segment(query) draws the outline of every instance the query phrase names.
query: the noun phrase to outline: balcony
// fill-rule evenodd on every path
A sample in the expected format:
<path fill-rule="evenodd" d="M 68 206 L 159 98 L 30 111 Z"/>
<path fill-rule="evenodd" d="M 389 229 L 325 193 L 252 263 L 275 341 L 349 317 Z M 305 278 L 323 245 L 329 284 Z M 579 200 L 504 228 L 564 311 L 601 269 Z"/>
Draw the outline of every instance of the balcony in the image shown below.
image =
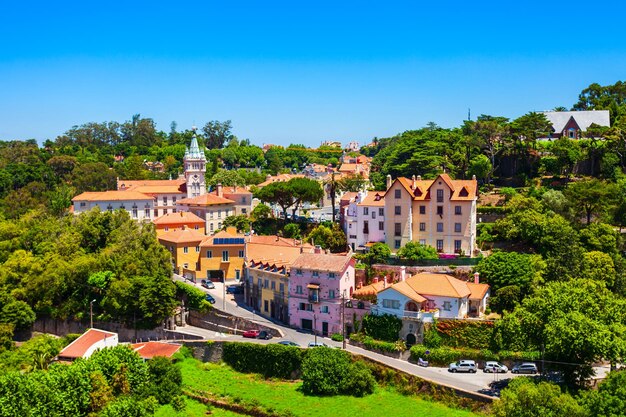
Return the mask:
<path fill-rule="evenodd" d="M 403 318 L 416 320 L 424 322 L 432 322 L 434 320 L 439 318 L 439 312 L 440 311 L 437 309 L 426 311 L 403 311 Z"/>

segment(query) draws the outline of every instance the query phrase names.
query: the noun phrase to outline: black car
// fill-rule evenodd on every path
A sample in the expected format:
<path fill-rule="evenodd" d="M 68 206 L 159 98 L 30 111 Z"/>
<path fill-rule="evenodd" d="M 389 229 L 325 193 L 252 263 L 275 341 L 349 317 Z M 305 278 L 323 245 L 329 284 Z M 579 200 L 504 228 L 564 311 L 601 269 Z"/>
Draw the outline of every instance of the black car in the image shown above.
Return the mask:
<path fill-rule="evenodd" d="M 213 296 L 209 295 L 211 294 L 206 294 L 205 296 L 205 300 L 212 304 L 214 304 L 216 301 Z"/>
<path fill-rule="evenodd" d="M 228 285 L 226 289 L 226 293 L 231 294 L 243 294 L 244 291 L 243 286 L 236 284 L 234 285 Z"/>
<path fill-rule="evenodd" d="M 261 331 L 260 331 L 257 337 L 257 339 L 263 339 L 268 340 L 272 338 L 273 337 L 271 333 L 267 331 L 263 330 Z"/>

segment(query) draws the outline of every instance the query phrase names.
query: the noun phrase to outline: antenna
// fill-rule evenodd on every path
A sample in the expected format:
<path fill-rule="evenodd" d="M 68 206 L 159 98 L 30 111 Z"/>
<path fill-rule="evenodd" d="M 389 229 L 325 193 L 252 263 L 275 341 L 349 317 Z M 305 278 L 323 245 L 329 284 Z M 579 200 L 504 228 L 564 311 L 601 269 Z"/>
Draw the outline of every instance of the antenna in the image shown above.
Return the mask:
<path fill-rule="evenodd" d="M 472 109 L 468 108 L 468 119 L 466 120 L 471 121 L 471 110 Z"/>

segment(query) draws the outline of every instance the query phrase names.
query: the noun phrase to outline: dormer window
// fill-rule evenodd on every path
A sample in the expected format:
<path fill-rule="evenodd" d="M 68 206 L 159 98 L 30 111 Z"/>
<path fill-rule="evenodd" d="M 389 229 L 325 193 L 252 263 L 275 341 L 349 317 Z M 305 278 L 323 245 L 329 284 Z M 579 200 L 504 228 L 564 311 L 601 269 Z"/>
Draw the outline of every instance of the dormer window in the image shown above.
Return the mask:
<path fill-rule="evenodd" d="M 470 196 L 469 195 L 469 193 L 466 187 L 463 187 L 459 192 L 459 196 L 464 197 Z"/>

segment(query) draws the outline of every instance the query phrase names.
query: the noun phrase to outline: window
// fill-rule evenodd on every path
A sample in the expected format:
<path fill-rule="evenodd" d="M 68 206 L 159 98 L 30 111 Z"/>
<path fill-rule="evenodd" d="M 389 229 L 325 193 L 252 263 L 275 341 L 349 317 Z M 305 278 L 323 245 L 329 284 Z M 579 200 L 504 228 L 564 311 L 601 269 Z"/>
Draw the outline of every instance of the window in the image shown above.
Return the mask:
<path fill-rule="evenodd" d="M 199 226 L 197 225 L 195 225 L 194 228 L 194 230 L 199 230 Z"/>
<path fill-rule="evenodd" d="M 296 269 L 296 275 L 303 275 L 303 273 L 301 269 Z"/>
<path fill-rule="evenodd" d="M 419 225 L 419 230 L 423 232 L 424 231 L 426 231 L 426 223 L 422 222 L 420 222 Z"/>
<path fill-rule="evenodd" d="M 437 206 L 437 215 L 442 216 L 443 216 L 443 206 Z"/>
<path fill-rule="evenodd" d="M 334 299 L 335 297 L 335 291 L 333 290 L 329 290 L 328 297 L 330 299 Z"/>
<path fill-rule="evenodd" d="M 279 286 L 279 291 L 281 296 L 284 296 L 284 290 L 285 288 L 283 283 L 280 283 Z"/>
<path fill-rule="evenodd" d="M 394 195 L 396 199 L 400 199 L 401 197 L 401 191 L 400 189 L 396 189 L 394 193 Z"/>
<path fill-rule="evenodd" d="M 154 215 L 154 217 L 158 217 L 158 209 L 154 209 L 153 213 Z"/>
<path fill-rule="evenodd" d="M 200 246 L 196 246 L 195 250 L 197 254 L 198 253 L 200 252 Z"/>
<path fill-rule="evenodd" d="M 183 247 L 183 253 L 187 254 L 188 252 L 188 247 Z"/>
<path fill-rule="evenodd" d="M 210 232 L 212 233 L 214 230 L 214 224 L 212 223 L 210 223 Z"/>
<path fill-rule="evenodd" d="M 271 281 L 271 290 L 275 290 L 275 281 Z"/>
<path fill-rule="evenodd" d="M 240 258 L 244 258 L 244 252 L 243 250 L 239 250 L 238 253 L 238 257 Z"/>
<path fill-rule="evenodd" d="M 206 257 L 208 258 L 212 258 L 212 250 L 207 250 L 206 253 Z"/>
<path fill-rule="evenodd" d="M 246 208 L 242 208 L 241 210 L 242 214 L 246 214 L 247 213 L 247 209 Z"/>
<path fill-rule="evenodd" d="M 334 279 L 336 275 L 335 274 L 334 272 L 329 272 L 329 278 L 330 278 Z"/>
<path fill-rule="evenodd" d="M 419 208 L 419 214 L 421 215 L 425 215 L 426 213 L 426 206 L 422 205 L 420 205 Z"/>
<path fill-rule="evenodd" d="M 443 202 L 444 200 L 444 191 L 443 189 L 439 189 L 436 191 L 437 197 L 437 202 Z"/>
<path fill-rule="evenodd" d="M 383 221 L 379 221 L 378 224 L 378 230 L 380 231 L 384 231 L 384 223 Z"/>
<path fill-rule="evenodd" d="M 241 203 L 244 204 L 246 204 L 246 198 L 244 195 L 241 199 Z"/>
<path fill-rule="evenodd" d="M 305 310 L 306 308 L 306 303 L 299 303 L 299 310 Z"/>
<path fill-rule="evenodd" d="M 367 216 L 368 214 L 369 216 L 369 209 L 368 207 L 364 207 L 363 210 L 363 215 Z"/>
<path fill-rule="evenodd" d="M 188 263 L 184 263 L 183 266 L 184 269 L 188 269 Z"/>
<path fill-rule="evenodd" d="M 296 294 L 303 294 L 303 287 L 300 285 L 299 284 L 296 288 Z"/>
<path fill-rule="evenodd" d="M 137 218 L 138 216 L 138 212 L 137 207 L 133 207 L 132 210 L 132 216 L 133 218 Z"/>
<path fill-rule="evenodd" d="M 394 248 L 397 249 L 399 249 L 401 246 L 401 241 L 399 240 L 395 240 L 394 244 Z"/>
<path fill-rule="evenodd" d="M 372 219 L 376 219 L 376 212 L 374 211 L 372 211 L 371 215 L 372 213 Z"/>
<path fill-rule="evenodd" d="M 222 222 L 218 222 L 218 229 L 221 229 L 222 227 Z"/>
<path fill-rule="evenodd" d="M 456 240 L 455 239 L 454 244 L 455 253 L 460 253 L 461 251 L 461 240 Z"/>
<path fill-rule="evenodd" d="M 164 229 L 166 232 L 169 231 L 169 227 L 167 226 L 166 225 Z"/>
<path fill-rule="evenodd" d="M 455 206 L 455 215 L 461 215 L 462 213 L 462 206 Z"/>
<path fill-rule="evenodd" d="M 222 211 L 220 210 L 218 210 L 217 214 L 217 218 L 220 219 L 221 217 Z"/>
<path fill-rule="evenodd" d="M 443 310 L 447 311 L 451 311 L 452 307 L 452 306 L 450 301 L 444 301 L 443 306 Z"/>
<path fill-rule="evenodd" d="M 172 204 L 175 204 L 177 199 L 176 197 L 172 197 Z"/>
<path fill-rule="evenodd" d="M 379 216 L 384 216 L 384 208 L 379 208 L 378 211 Z"/>
<path fill-rule="evenodd" d="M 167 196 L 164 196 L 163 199 L 163 205 L 167 206 L 166 205 L 168 204 L 168 200 Z"/>
<path fill-rule="evenodd" d="M 313 309 L 313 305 L 311 304 L 306 304 L 306 309 L 307 311 L 311 311 L 312 313 Z"/>
<path fill-rule="evenodd" d="M 267 312 L 268 310 L 268 300 L 264 300 L 264 311 Z"/>
<path fill-rule="evenodd" d="M 386 308 L 399 309 L 400 305 L 400 304 L 399 300 L 395 300 L 383 299 L 383 307 Z"/>
<path fill-rule="evenodd" d="M 85 207 L 86 206 L 86 202 L 80 202 L 80 207 Z"/>
<path fill-rule="evenodd" d="M 262 288 L 262 279 L 260 278 L 258 278 L 257 282 L 257 286 L 260 288 Z"/>
<path fill-rule="evenodd" d="M 312 274 L 313 277 L 319 277 L 319 272 L 317 271 L 313 271 Z"/>
<path fill-rule="evenodd" d="M 213 219 L 214 217 L 214 212 L 212 211 L 209 213 L 210 219 Z"/>
<path fill-rule="evenodd" d="M 443 233 L 443 223 L 437 223 L 436 228 L 437 232 L 441 233 L 442 231 Z"/>
<path fill-rule="evenodd" d="M 369 224 L 367 220 L 365 222 L 364 220 L 363 229 L 363 233 L 365 234 L 369 234 Z"/>
<path fill-rule="evenodd" d="M 222 261 L 224 262 L 228 262 L 229 260 L 229 253 L 226 249 L 225 251 L 222 251 Z"/>
<path fill-rule="evenodd" d="M 329 313 L 329 307 L 327 306 L 322 306 L 320 310 L 321 313 Z"/>
<path fill-rule="evenodd" d="M 401 206 L 395 206 L 394 209 L 395 215 L 401 215 Z"/>
<path fill-rule="evenodd" d="M 401 230 L 401 223 L 394 223 L 394 236 L 400 236 L 402 235 Z"/>
<path fill-rule="evenodd" d="M 426 245 L 426 239 L 420 239 L 419 242 L 421 245 Z"/>
<path fill-rule="evenodd" d="M 461 223 L 455 223 L 454 226 L 454 232 L 457 233 L 461 233 Z"/>
<path fill-rule="evenodd" d="M 436 248 L 438 252 L 444 251 L 443 250 L 443 240 L 437 240 L 436 243 Z"/>
<path fill-rule="evenodd" d="M 269 281 L 270 280 L 266 279 L 264 281 L 264 288 L 267 289 L 269 288 Z"/>
<path fill-rule="evenodd" d="M 144 208 L 144 216 L 147 218 L 151 217 L 150 216 L 150 209 L 146 208 L 145 210 Z"/>
<path fill-rule="evenodd" d="M 241 270 L 237 269 L 235 271 L 235 278 L 238 282 L 240 280 L 241 276 Z"/>

